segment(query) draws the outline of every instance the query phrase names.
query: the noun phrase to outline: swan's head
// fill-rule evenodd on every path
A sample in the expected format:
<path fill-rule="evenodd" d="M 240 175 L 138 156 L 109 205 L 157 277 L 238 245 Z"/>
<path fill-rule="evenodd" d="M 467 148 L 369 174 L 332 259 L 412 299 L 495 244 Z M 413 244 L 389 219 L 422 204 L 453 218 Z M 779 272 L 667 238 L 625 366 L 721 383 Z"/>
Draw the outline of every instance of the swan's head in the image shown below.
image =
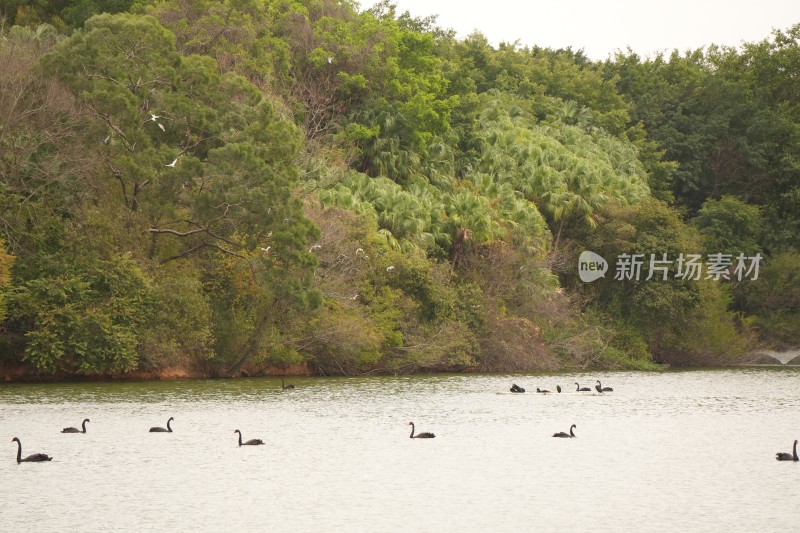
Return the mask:
<path fill-rule="evenodd" d="M 406 424 L 408 425 L 412 425 L 413 427 L 414 423 L 410 421 Z"/>
<path fill-rule="evenodd" d="M 168 422 L 170 421 L 174 421 L 174 417 L 170 417 L 168 421 Z"/>
<path fill-rule="evenodd" d="M 241 434 L 240 430 L 236 429 L 235 431 L 234 429 L 234 433 L 238 433 Z"/>
<path fill-rule="evenodd" d="M 11 442 L 15 442 L 20 443 L 19 439 L 17 437 L 13 437 L 15 438 L 12 438 Z"/>

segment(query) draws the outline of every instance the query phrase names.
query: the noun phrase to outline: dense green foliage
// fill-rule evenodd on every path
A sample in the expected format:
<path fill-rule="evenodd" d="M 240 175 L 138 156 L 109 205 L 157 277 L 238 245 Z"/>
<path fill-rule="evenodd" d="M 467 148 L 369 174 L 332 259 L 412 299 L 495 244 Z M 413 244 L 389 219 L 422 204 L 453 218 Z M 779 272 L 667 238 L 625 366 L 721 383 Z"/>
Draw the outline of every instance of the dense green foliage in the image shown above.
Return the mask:
<path fill-rule="evenodd" d="M 365 12 L 346 0 L 10 0 L 2 3 L 3 29 L 0 46 L 0 344 L 4 359 L 45 372 L 91 374 L 184 367 L 208 374 L 235 374 L 305 363 L 319 373 L 399 372 L 441 370 L 520 370 L 601 367 L 653 368 L 652 362 L 715 363 L 741 360 L 757 346 L 787 347 L 797 344 L 800 208 L 800 25 L 737 49 L 718 47 L 645 59 L 629 52 L 598 63 L 575 51 L 490 45 L 478 32 L 464 39 L 384 2 Z M 762 259 L 759 276 L 682 279 L 676 262 L 647 279 L 615 279 L 613 259 L 624 253 L 659 258 L 693 254 Z M 589 285 L 577 278 L 577 256 L 589 249 L 610 260 L 608 276 Z"/>

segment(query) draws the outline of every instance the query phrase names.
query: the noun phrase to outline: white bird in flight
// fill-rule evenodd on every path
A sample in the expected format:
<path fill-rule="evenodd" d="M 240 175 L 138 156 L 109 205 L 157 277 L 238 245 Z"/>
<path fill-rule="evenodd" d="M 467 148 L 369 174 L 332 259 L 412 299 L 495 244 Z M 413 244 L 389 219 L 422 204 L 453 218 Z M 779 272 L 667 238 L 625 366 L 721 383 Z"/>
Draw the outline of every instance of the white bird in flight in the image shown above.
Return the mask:
<path fill-rule="evenodd" d="M 171 162 L 171 163 L 166 165 L 166 167 L 174 168 L 176 165 L 178 159 L 176 157 L 176 159 Z"/>
<path fill-rule="evenodd" d="M 160 123 L 157 124 L 159 128 L 160 128 L 162 132 L 165 132 L 165 130 L 164 126 Z"/>
<path fill-rule="evenodd" d="M 393 271 L 396 268 L 393 266 L 388 266 L 386 269 L 387 272 Z"/>
<path fill-rule="evenodd" d="M 156 115 L 152 113 L 150 113 L 151 117 L 150 119 L 151 121 L 155 121 L 160 118 L 163 118 L 160 116 Z"/>

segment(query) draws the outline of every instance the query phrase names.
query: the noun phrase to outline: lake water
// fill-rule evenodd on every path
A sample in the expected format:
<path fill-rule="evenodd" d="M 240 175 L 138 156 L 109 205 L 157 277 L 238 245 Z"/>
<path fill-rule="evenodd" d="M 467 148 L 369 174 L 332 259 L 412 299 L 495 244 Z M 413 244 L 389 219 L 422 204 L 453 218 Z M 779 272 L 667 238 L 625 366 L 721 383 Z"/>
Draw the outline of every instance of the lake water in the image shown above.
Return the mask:
<path fill-rule="evenodd" d="M 776 451 L 791 452 L 792 441 L 800 438 L 800 371 L 796 368 L 554 375 L 482 375 L 290 379 L 298 388 L 284 392 L 276 379 L 38 385 L 0 384 L 0 481 L 0 531 L 193 531 L 392 532 L 410 529 L 423 532 L 554 531 L 558 530 L 759 532 L 800 530 L 800 463 L 775 461 Z M 574 390 L 574 381 L 592 387 L 598 377 L 615 392 L 604 395 L 505 393 L 513 382 L 525 387 Z M 54 457 L 53 462 L 16 464 L 14 436 L 21 437 L 24 455 L 42 451 Z M 262 438 L 264 446 L 238 448 L 234 429 L 241 429 L 245 439 Z M 410 419 L 420 431 L 434 431 L 436 439 L 408 439 Z M 87 434 L 60 434 L 64 426 L 79 426 L 82 418 L 90 418 Z M 552 433 L 567 430 L 575 422 L 577 439 L 552 439 Z M 174 433 L 149 433 L 149 426 L 164 426 L 172 415 Z"/>

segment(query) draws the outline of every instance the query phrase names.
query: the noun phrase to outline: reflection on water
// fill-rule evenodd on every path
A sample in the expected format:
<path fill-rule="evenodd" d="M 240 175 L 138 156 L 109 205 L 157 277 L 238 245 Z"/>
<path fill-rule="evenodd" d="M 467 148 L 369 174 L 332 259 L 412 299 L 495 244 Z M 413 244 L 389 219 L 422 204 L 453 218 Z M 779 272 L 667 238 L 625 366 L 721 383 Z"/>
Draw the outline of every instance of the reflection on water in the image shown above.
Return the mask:
<path fill-rule="evenodd" d="M 277 379 L 39 385 L 0 384 L 0 432 L 6 444 L 0 447 L 0 529 L 27 531 L 401 531 L 545 531 L 593 528 L 618 531 L 794 531 L 800 521 L 800 464 L 774 461 L 775 451 L 790 451 L 793 440 L 800 437 L 800 373 L 797 368 L 588 375 L 438 376 L 292 379 L 297 389 L 285 392 Z M 593 385 L 598 377 L 615 392 L 604 395 L 558 394 L 498 394 L 515 382 L 531 391 L 537 387 L 572 391 L 574 381 Z M 21 437 L 24 453 L 45 452 L 55 457 L 51 463 L 16 465 L 13 436 Z M 261 438 L 267 445 L 238 448 L 234 429 L 241 429 L 246 439 Z M 60 434 L 61 427 L 78 426 L 82 418 L 91 418 L 87 434 Z M 434 431 L 436 439 L 408 439 L 410 419 L 420 431 Z M 576 423 L 576 439 L 553 439 L 551 435 Z M 150 426 L 163 426 L 172 415 L 174 433 L 149 433 Z"/>

